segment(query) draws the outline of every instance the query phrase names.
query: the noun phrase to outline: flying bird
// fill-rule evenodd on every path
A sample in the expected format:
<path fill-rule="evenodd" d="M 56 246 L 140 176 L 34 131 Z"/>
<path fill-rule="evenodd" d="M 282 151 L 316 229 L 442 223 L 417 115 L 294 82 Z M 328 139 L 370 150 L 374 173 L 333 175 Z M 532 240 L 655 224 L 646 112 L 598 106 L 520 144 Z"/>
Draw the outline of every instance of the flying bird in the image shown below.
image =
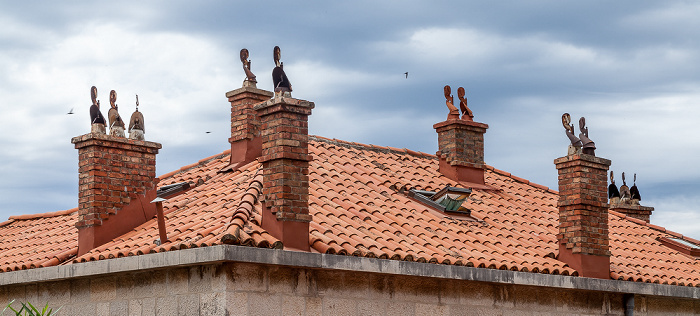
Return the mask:
<path fill-rule="evenodd" d="M 408 76 L 408 72 L 403 73 L 405 74 L 405 78 L 409 77 Z"/>
<path fill-rule="evenodd" d="M 208 132 L 204 132 L 207 134 L 212 133 L 210 131 L 206 131 Z"/>
<path fill-rule="evenodd" d="M 75 110 L 73 109 L 75 108 L 71 108 L 69 112 L 65 114 L 70 115 L 74 114 L 73 110 Z"/>

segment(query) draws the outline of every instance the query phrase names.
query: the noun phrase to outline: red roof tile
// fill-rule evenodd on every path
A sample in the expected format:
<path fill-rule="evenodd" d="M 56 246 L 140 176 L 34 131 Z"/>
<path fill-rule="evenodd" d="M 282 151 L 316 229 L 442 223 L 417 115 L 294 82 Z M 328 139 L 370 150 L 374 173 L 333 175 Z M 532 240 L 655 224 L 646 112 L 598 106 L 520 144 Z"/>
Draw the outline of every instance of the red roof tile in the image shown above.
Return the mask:
<path fill-rule="evenodd" d="M 0 271 L 3 272 L 47 266 L 53 266 L 65 261 L 77 254 L 77 242 L 78 232 L 74 225 L 77 220 L 77 208 L 68 210 L 41 214 L 13 216 L 7 221 L 0 224 Z"/>
<path fill-rule="evenodd" d="M 313 218 L 310 224 L 309 245 L 314 252 L 469 266 L 541 273 L 577 275 L 576 271 L 556 259 L 558 225 L 557 192 L 489 166 L 485 174 L 486 186 L 458 183 L 439 174 L 437 156 L 404 149 L 366 145 L 311 136 L 309 152 L 314 157 L 310 164 L 310 212 Z M 218 172 L 229 165 L 229 150 L 162 176 L 159 186 L 186 181 L 193 183 L 193 188 L 164 202 L 166 229 L 169 241 L 159 245 L 158 226 L 154 219 L 70 262 L 80 262 L 226 243 L 253 247 L 282 248 L 282 243 L 261 228 L 261 166 L 256 160 L 232 172 Z M 693 286 L 700 286 L 700 264 L 696 259 L 661 244 L 656 238 L 679 236 L 660 227 L 611 211 L 609 216 L 610 224 L 611 278 L 625 280 Z M 57 264 L 68 259 L 76 248 L 77 232 L 74 225 L 75 208 L 72 213 L 16 217 L 0 225 L 0 234 L 12 248 L 0 248 L 0 267 L 3 271 Z M 473 188 L 473 192 L 465 206 L 471 210 L 471 217 L 451 215 L 432 209 L 401 193 L 408 188 L 436 191 L 447 185 Z M 40 236 L 56 244 L 41 253 L 29 254 Z M 21 227 L 33 229 L 35 234 L 28 238 L 20 234 Z"/>

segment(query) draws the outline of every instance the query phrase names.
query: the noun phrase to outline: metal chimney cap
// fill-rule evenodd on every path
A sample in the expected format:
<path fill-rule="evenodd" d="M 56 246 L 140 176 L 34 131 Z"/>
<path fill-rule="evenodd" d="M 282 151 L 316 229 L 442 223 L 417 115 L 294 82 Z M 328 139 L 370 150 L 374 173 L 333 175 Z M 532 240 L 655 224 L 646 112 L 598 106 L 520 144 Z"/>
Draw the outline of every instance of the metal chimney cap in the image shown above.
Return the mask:
<path fill-rule="evenodd" d="M 150 203 L 154 203 L 166 201 L 168 199 L 160 198 L 162 197 L 157 197 L 157 198 L 151 201 Z"/>

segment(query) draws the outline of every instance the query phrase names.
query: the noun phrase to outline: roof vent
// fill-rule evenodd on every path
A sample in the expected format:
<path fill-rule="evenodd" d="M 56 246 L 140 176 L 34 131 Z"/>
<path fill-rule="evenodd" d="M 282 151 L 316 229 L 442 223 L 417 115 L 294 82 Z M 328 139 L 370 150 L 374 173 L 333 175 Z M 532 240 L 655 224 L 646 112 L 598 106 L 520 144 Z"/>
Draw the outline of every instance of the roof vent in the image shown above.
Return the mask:
<path fill-rule="evenodd" d="M 179 182 L 181 183 L 170 184 L 172 185 L 161 186 L 157 191 L 157 197 L 164 199 L 167 199 L 190 189 L 190 182 Z"/>
<path fill-rule="evenodd" d="M 186 191 L 190 189 L 190 185 L 187 181 L 173 184 L 160 187 L 157 191 L 157 197 L 150 202 L 156 204 L 156 213 L 160 239 L 155 243 L 158 245 L 164 244 L 168 241 L 165 223 L 165 220 L 162 203 L 168 199 Z"/>

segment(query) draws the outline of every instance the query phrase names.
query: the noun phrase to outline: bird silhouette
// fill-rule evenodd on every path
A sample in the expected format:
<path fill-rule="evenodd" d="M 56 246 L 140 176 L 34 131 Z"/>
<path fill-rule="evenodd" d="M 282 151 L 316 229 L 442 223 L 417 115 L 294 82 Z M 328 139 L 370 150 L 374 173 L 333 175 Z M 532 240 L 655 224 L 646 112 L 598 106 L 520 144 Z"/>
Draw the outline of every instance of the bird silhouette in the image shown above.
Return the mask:
<path fill-rule="evenodd" d="M 403 73 L 405 74 L 405 78 L 409 77 L 408 76 L 408 72 Z"/>
<path fill-rule="evenodd" d="M 74 114 L 73 110 L 75 110 L 73 109 L 75 108 L 71 108 L 69 112 L 65 114 L 70 115 Z"/>

